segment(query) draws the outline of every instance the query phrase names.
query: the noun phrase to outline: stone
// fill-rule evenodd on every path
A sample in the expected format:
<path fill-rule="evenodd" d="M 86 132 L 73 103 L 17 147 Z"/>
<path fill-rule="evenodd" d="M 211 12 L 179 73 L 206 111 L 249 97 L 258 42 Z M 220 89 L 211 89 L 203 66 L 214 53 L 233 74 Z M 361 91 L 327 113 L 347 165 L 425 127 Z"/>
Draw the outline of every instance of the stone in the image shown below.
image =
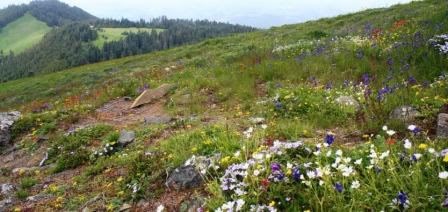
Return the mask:
<path fill-rule="evenodd" d="M 189 165 L 187 166 L 182 166 L 178 168 L 175 169 L 170 175 L 167 180 L 166 185 L 168 187 L 173 187 L 178 190 L 182 189 L 186 189 L 195 188 L 201 185 L 203 181 L 201 174 L 196 170 L 194 166 Z"/>
<path fill-rule="evenodd" d="M 131 210 L 132 206 L 129 204 L 126 203 L 122 205 L 119 210 L 120 212 L 129 211 Z"/>
<path fill-rule="evenodd" d="M 17 112 L 12 112 L 0 113 L 0 147 L 5 147 L 10 145 L 11 141 L 11 129 L 13 125 L 21 116 L 20 112 L 19 112 L 15 111 Z"/>
<path fill-rule="evenodd" d="M 155 116 L 147 117 L 144 118 L 144 123 L 147 124 L 164 124 L 169 123 L 172 119 L 171 117 L 163 115 L 159 116 Z"/>
<path fill-rule="evenodd" d="M 134 102 L 131 107 L 131 108 L 135 108 L 143 105 L 152 103 L 162 98 L 168 94 L 169 92 L 175 88 L 175 85 L 171 84 L 164 84 L 159 87 L 155 89 L 150 89 L 143 92 Z"/>
<path fill-rule="evenodd" d="M 440 138 L 448 138 L 448 114 L 444 113 L 442 113 L 438 115 L 437 128 L 437 137 Z"/>
<path fill-rule="evenodd" d="M 43 167 L 45 164 L 45 163 L 48 159 L 48 152 L 46 152 L 43 159 L 40 161 L 39 166 L 39 167 Z"/>
<path fill-rule="evenodd" d="M 191 103 L 192 101 L 192 95 L 190 94 L 186 94 L 184 95 L 183 95 L 179 97 L 175 100 L 175 103 L 181 105 L 187 105 Z"/>
<path fill-rule="evenodd" d="M 122 147 L 124 147 L 128 145 L 134 141 L 135 139 L 135 132 L 133 131 L 129 131 L 123 130 L 122 132 L 121 130 L 120 136 L 118 140 L 119 145 Z"/>
<path fill-rule="evenodd" d="M 124 99 L 122 100 L 127 101 L 131 101 L 132 99 L 132 98 L 127 96 L 122 98 Z"/>
<path fill-rule="evenodd" d="M 8 198 L 6 198 L 0 201 L 0 211 L 9 211 L 7 210 L 8 208 L 9 207 L 14 204 L 14 202 L 12 198 L 10 197 Z"/>
<path fill-rule="evenodd" d="M 359 103 L 354 97 L 350 96 L 340 96 L 335 100 L 339 105 L 346 106 L 354 107 L 357 111 L 358 110 L 360 109 L 360 105 Z"/>
<path fill-rule="evenodd" d="M 32 202 L 40 202 L 46 200 L 51 199 L 53 196 L 46 194 L 38 194 L 33 196 L 27 197 L 27 199 L 25 200 Z"/>
<path fill-rule="evenodd" d="M 407 122 L 415 120 L 416 118 L 421 116 L 421 113 L 411 106 L 402 106 L 395 108 L 392 112 L 389 118 Z"/>
<path fill-rule="evenodd" d="M 181 212 L 193 212 L 202 211 L 204 204 L 205 206 L 206 201 L 204 197 L 197 196 L 199 197 L 194 197 L 182 202 L 180 205 L 179 210 Z"/>
<path fill-rule="evenodd" d="M 15 186 L 11 184 L 5 183 L 7 184 L 1 184 L 1 194 L 5 196 L 9 196 L 11 194 L 15 191 Z"/>
<path fill-rule="evenodd" d="M 252 124 L 256 124 L 257 125 L 265 123 L 265 118 L 259 117 L 253 117 L 249 119 Z"/>

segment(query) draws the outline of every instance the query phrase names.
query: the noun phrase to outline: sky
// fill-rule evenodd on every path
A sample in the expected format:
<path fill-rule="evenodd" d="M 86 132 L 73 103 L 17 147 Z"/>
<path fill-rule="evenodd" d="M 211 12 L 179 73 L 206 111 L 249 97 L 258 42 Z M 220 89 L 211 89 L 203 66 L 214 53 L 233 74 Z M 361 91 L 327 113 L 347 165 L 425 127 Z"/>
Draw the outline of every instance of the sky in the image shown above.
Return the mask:
<path fill-rule="evenodd" d="M 253 26 L 261 28 L 266 28 L 288 24 L 297 23 L 324 17 L 330 17 L 351 12 L 354 12 L 370 8 L 385 7 L 400 3 L 410 2 L 410 0 L 61 0 L 70 5 L 79 7 L 96 16 L 102 18 L 127 18 L 133 20 L 138 20 L 142 18 L 147 20 L 164 15 L 171 18 L 206 19 L 219 21 Z M 31 0 L 0 0 L 0 8 L 13 4 L 27 3 Z"/>

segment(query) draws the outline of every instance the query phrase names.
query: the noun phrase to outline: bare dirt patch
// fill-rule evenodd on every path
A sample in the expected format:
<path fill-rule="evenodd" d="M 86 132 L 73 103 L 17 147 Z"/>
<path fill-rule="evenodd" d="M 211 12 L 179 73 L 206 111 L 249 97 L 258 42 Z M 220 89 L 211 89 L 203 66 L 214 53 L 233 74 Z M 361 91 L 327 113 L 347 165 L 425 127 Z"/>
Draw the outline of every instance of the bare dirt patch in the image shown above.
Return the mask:
<path fill-rule="evenodd" d="M 83 120 L 80 125 L 85 125 L 97 123 L 103 123 L 115 126 L 120 128 L 135 124 L 144 122 L 145 118 L 164 117 L 168 116 L 164 110 L 164 106 L 166 102 L 166 99 L 161 99 L 151 104 L 147 104 L 136 108 L 131 108 L 133 102 L 129 101 L 124 98 L 120 98 L 109 102 L 104 105 L 100 108 L 96 110 L 94 115 Z"/>

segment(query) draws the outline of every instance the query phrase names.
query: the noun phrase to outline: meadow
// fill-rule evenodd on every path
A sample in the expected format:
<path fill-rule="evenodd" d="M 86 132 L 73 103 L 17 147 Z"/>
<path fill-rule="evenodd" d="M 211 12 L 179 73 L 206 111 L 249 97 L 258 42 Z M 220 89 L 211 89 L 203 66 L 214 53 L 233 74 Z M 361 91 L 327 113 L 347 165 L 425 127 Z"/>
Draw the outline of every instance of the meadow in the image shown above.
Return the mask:
<path fill-rule="evenodd" d="M 0 34 L 0 48 L 5 54 L 9 54 L 10 50 L 17 54 L 29 48 L 38 43 L 42 39 L 45 34 L 51 30 L 45 23 L 38 20 L 29 14 L 25 14 L 24 16 L 9 24 L 5 27 L 1 29 Z"/>
<path fill-rule="evenodd" d="M 200 211 L 441 211 L 448 207 L 447 185 L 448 141 L 436 135 L 437 114 L 446 110 L 448 102 L 448 46 L 448 3 L 441 0 L 427 0 L 286 26 L 209 40 L 164 51 L 79 67 L 60 72 L 32 77 L 0 84 L 0 110 L 21 110 L 24 116 L 14 128 L 15 138 L 23 150 L 34 152 L 43 147 L 48 148 L 48 167 L 38 172 L 24 172 L 15 180 L 23 185 L 17 194 L 21 199 L 41 193 L 51 195 L 50 200 L 33 206 L 38 209 L 49 207 L 55 210 L 78 210 L 98 195 L 102 196 L 102 204 L 92 204 L 89 208 L 114 211 L 129 203 L 134 207 L 155 210 L 177 210 L 181 207 L 163 200 L 164 195 L 181 196 L 182 192 L 169 189 L 163 185 L 172 170 L 186 164 L 194 164 L 204 181 L 200 187 L 188 190 L 189 196 L 201 198 Z M 144 125 L 139 123 L 124 128 L 136 132 L 136 140 L 127 147 L 116 147 L 121 128 L 98 123 L 67 135 L 63 128 L 77 123 L 108 102 L 125 96 L 135 98 L 147 87 L 155 88 L 164 83 L 174 83 L 178 87 L 166 99 L 164 110 L 176 120 L 168 124 Z M 40 191 L 32 190 L 30 185 L 72 170 L 79 170 L 80 174 L 60 183 L 56 181 Z M 408 120 L 391 116 L 395 109 L 407 105 L 418 111 L 418 116 Z M 352 104 L 341 104 L 338 98 L 350 97 Z M 34 142 L 40 136 L 49 136 L 47 143 Z M 25 200 L 12 207 L 19 210 L 26 204 Z M 205 166 L 200 158 L 208 158 Z"/>

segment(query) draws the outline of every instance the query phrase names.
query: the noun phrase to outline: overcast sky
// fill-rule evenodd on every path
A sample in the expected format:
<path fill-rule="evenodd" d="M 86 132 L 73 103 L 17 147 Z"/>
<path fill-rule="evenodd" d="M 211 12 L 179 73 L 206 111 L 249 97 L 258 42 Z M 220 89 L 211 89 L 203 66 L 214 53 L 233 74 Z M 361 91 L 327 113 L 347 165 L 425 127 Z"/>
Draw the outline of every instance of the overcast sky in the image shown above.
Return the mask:
<path fill-rule="evenodd" d="M 180 18 L 207 19 L 248 25 L 266 28 L 272 26 L 301 22 L 314 19 L 333 16 L 349 12 L 353 12 L 370 8 L 384 7 L 399 3 L 403 3 L 410 2 L 410 0 L 61 0 L 69 4 L 77 6 L 98 17 L 105 18 L 120 18 L 124 17 L 132 20 L 145 19 L 166 15 L 170 18 Z M 31 0 L 0 0 L 0 9 L 11 4 L 27 3 Z"/>

